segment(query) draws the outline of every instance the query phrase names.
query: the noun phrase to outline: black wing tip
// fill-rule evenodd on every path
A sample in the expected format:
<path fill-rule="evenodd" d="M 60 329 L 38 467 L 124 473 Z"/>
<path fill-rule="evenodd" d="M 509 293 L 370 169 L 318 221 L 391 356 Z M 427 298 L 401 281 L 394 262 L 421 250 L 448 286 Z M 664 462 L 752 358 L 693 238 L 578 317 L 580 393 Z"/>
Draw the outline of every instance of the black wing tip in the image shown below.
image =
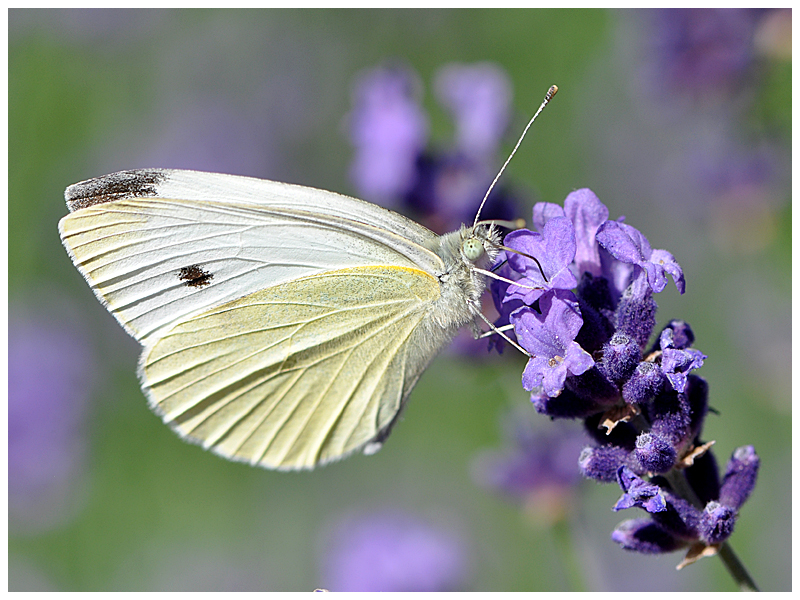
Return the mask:
<path fill-rule="evenodd" d="M 157 195 L 157 187 L 168 178 L 170 171 L 165 169 L 138 169 L 122 171 L 83 181 L 69 186 L 65 191 L 65 198 L 68 209 L 72 212 L 84 208 L 125 198 L 153 196 Z"/>

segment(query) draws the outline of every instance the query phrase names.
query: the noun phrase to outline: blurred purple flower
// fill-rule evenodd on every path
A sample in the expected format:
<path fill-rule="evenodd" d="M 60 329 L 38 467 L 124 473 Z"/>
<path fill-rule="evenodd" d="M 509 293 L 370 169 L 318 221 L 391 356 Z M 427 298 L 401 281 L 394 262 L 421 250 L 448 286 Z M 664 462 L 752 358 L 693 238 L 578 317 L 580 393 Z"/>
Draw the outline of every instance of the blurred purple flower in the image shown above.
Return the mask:
<path fill-rule="evenodd" d="M 449 151 L 427 150 L 427 119 L 420 106 L 420 86 L 416 74 L 406 67 L 379 67 L 362 75 L 356 82 L 350 119 L 350 137 L 355 150 L 351 176 L 359 194 L 366 199 L 411 215 L 439 234 L 454 231 L 460 224 L 471 221 L 497 169 L 496 153 L 507 127 L 511 110 L 511 87 L 508 76 L 498 67 L 485 62 L 472 65 L 448 64 L 435 75 L 435 86 L 438 99 L 450 111 L 455 127 L 455 138 Z M 516 202 L 500 188 L 495 188 L 486 205 L 483 218 L 513 219 L 517 217 Z"/>
<path fill-rule="evenodd" d="M 18 309 L 11 309 L 9 323 L 8 454 L 8 475 L 9 523 L 11 529 L 25 532 L 45 530 L 59 524 L 73 512 L 76 493 L 80 491 L 86 456 L 86 442 L 84 430 L 95 373 L 94 360 L 87 338 L 67 319 L 62 311 L 21 314 Z"/>
<path fill-rule="evenodd" d="M 655 60 L 655 79 L 679 91 L 707 92 L 715 90 L 731 91 L 746 78 L 754 56 L 753 37 L 761 9 L 715 8 L 695 8 L 691 9 L 662 9 L 654 11 L 651 16 L 653 35 L 651 39 Z"/>
<path fill-rule="evenodd" d="M 564 213 L 571 221 L 575 230 L 576 246 L 575 263 L 577 276 L 581 277 L 584 272 L 588 272 L 595 276 L 602 275 L 602 268 L 599 245 L 596 240 L 597 230 L 602 223 L 608 220 L 609 210 L 589 188 L 583 188 L 572 192 L 566 198 L 564 204 Z"/>
<path fill-rule="evenodd" d="M 473 478 L 478 484 L 523 501 L 527 512 L 534 520 L 549 525 L 566 517 L 573 502 L 572 497 L 581 479 L 581 474 L 576 468 L 579 455 L 587 440 L 580 429 L 570 428 L 564 423 L 545 428 L 536 428 L 530 415 L 514 415 L 504 421 L 504 448 L 497 450 L 485 451 L 478 455 L 473 464 Z"/>
<path fill-rule="evenodd" d="M 469 571 L 468 551 L 461 536 L 446 529 L 429 524 L 423 519 L 402 512 L 387 510 L 365 515 L 347 517 L 336 523 L 324 541 L 322 550 L 320 587 L 334 591 L 385 591 L 456 591 L 465 588 Z"/>
<path fill-rule="evenodd" d="M 366 199 L 387 206 L 393 206 L 412 189 L 416 179 L 416 163 L 426 144 L 428 129 L 427 119 L 420 105 L 421 85 L 415 73 L 409 69 L 397 66 L 373 69 L 361 75 L 354 86 L 352 102 L 353 106 L 349 125 L 350 139 L 356 151 L 351 168 L 351 177 L 359 192 Z"/>
<path fill-rule="evenodd" d="M 279 151 L 275 146 L 278 134 L 262 115 L 263 104 L 240 106 L 232 110 L 228 99 L 211 95 L 196 96 L 177 105 L 166 103 L 161 107 L 167 112 L 162 117 L 162 123 L 141 153 L 131 159 L 135 163 L 147 165 L 164 165 L 174 168 L 219 172 L 258 174 L 276 163 Z"/>
<path fill-rule="evenodd" d="M 477 63 L 472 65 L 452 64 L 442 67 L 436 75 L 435 84 L 436 95 L 441 105 L 448 109 L 454 121 L 456 128 L 454 145 L 458 152 L 481 161 L 490 162 L 494 157 L 510 120 L 512 93 L 512 86 L 506 73 L 499 67 L 491 63 Z"/>

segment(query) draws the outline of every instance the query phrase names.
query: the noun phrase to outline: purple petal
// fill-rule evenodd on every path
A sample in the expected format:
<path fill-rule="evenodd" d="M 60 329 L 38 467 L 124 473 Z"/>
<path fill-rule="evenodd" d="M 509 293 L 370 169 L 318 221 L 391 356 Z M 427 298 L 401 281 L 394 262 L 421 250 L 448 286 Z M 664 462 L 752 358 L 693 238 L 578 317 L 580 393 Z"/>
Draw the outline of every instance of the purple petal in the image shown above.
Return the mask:
<path fill-rule="evenodd" d="M 658 265 L 672 277 L 675 283 L 677 288 L 682 295 L 685 291 L 685 279 L 681 267 L 674 258 L 673 255 L 665 250 L 656 249 L 652 251 L 651 255 L 649 260 L 653 263 Z"/>
<path fill-rule="evenodd" d="M 663 250 L 652 250 L 648 241 L 640 232 L 631 226 L 619 221 L 605 221 L 598 230 L 596 238 L 599 244 L 612 256 L 621 262 L 637 265 L 647 273 L 647 280 L 650 287 L 656 293 L 661 292 L 667 285 L 666 273 L 671 274 L 680 293 L 685 292 L 685 282 L 681 268 L 670 253 Z"/>
<path fill-rule="evenodd" d="M 617 221 L 606 221 L 599 228 L 596 235 L 597 242 L 602 246 L 616 259 L 626 263 L 639 264 L 645 261 L 648 257 L 644 252 L 643 243 L 647 240 L 636 230 L 627 224 Z M 645 250 L 650 250 L 648 243 Z"/>
<path fill-rule="evenodd" d="M 609 210 L 590 189 L 584 188 L 570 193 L 565 200 L 564 211 L 573 224 L 575 231 L 577 246 L 575 261 L 578 275 L 588 272 L 595 276 L 602 275 L 602 268 L 600 260 L 599 249 L 596 239 L 596 234 L 601 224 L 608 220 Z"/>
<path fill-rule="evenodd" d="M 546 223 L 553 218 L 566 216 L 564 209 L 560 205 L 552 203 L 539 202 L 534 205 L 533 212 L 533 225 L 538 232 L 542 232 Z"/>
<path fill-rule="evenodd" d="M 685 392 L 687 383 L 687 377 L 690 371 L 701 367 L 707 356 L 698 350 L 690 349 L 685 350 L 665 349 L 662 355 L 662 369 L 675 390 L 679 392 Z"/>

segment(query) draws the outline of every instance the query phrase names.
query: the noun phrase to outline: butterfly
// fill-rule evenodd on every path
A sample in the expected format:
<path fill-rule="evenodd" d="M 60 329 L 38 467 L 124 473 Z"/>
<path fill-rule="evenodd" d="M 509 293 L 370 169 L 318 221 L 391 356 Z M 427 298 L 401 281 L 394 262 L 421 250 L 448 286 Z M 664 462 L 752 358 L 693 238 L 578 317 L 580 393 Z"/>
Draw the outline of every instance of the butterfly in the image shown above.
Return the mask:
<path fill-rule="evenodd" d="M 151 408 L 182 437 L 228 458 L 274 469 L 306 469 L 335 460 L 361 449 L 370 454 L 378 449 L 396 423 L 415 383 L 432 359 L 462 326 L 475 323 L 486 277 L 475 269 L 489 265 L 499 250 L 499 232 L 491 225 L 476 225 L 442 236 L 392 211 L 351 197 L 306 187 L 244 177 L 179 170 L 149 169 L 119 172 L 72 185 L 64 193 L 70 213 L 59 222 L 60 237 L 74 263 L 104 305 L 143 347 L 138 373 Z"/>
<path fill-rule="evenodd" d="M 328 191 L 247 177 L 184 170 L 144 169 L 119 172 L 70 185 L 64 194 L 70 213 L 59 221 L 59 234 L 69 255 L 100 301 L 143 347 L 137 372 L 150 407 L 181 437 L 229 459 L 278 470 L 312 469 L 360 450 L 370 455 L 378 450 L 398 420 L 416 382 L 433 358 L 466 325 L 479 333 L 480 301 L 491 265 L 502 246 L 498 229 L 493 222 L 477 222 L 441 236 L 402 215 L 367 202 Z"/>

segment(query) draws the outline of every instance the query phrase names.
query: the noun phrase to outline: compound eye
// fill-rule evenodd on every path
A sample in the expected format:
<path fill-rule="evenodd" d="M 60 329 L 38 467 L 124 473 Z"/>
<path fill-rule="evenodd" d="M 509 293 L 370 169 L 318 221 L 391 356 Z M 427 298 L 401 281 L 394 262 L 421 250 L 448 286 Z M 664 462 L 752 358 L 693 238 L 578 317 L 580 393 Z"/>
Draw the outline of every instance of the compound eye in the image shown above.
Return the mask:
<path fill-rule="evenodd" d="M 481 257 L 484 253 L 483 243 L 476 238 L 472 237 L 465 240 L 462 245 L 462 251 L 469 261 L 475 261 Z"/>

